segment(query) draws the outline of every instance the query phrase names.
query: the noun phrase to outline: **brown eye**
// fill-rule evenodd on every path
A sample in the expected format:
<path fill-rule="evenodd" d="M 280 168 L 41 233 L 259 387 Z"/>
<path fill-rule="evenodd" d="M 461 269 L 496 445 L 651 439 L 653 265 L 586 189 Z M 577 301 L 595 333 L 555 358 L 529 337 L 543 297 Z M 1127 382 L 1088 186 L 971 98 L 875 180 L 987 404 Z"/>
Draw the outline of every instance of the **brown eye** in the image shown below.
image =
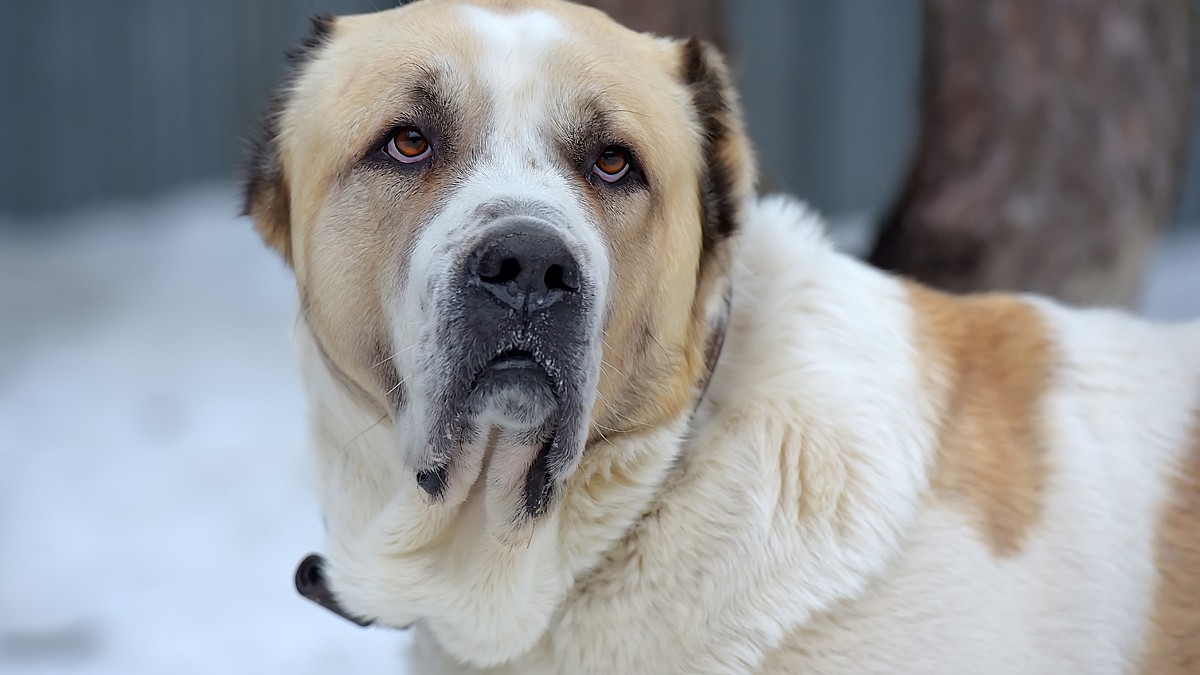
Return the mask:
<path fill-rule="evenodd" d="M 389 156 L 403 163 L 415 163 L 423 160 L 431 155 L 431 145 L 423 134 L 415 127 L 410 126 L 399 129 L 389 141 L 385 149 Z"/>
<path fill-rule="evenodd" d="M 619 181 L 629 170 L 631 163 L 629 152 L 620 147 L 610 146 L 603 151 L 596 160 L 593 171 L 597 176 L 606 181 L 612 183 Z"/>

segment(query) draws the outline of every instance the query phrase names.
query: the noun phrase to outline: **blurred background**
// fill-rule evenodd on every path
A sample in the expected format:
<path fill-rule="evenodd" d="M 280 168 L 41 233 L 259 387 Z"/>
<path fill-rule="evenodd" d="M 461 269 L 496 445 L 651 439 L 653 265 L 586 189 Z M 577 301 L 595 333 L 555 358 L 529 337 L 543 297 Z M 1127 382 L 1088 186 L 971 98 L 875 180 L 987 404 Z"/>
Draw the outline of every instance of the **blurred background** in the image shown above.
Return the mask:
<path fill-rule="evenodd" d="M 302 400 L 289 349 L 295 302 L 287 273 L 239 214 L 235 172 L 269 90 L 285 71 L 284 51 L 305 35 L 310 14 L 367 12 L 393 5 L 382 0 L 8 0 L 0 30 L 0 673 L 247 673 L 390 672 L 402 635 L 358 629 L 303 602 L 291 590 L 292 565 L 322 544 L 304 444 Z M 1159 320 L 1200 316 L 1200 117 L 1196 113 L 1198 0 L 593 0 L 637 28 L 709 38 L 729 52 L 761 159 L 765 190 L 795 192 L 827 215 L 842 246 L 874 263 L 952 290 L 1033 289 L 1076 303 L 1127 306 Z"/>

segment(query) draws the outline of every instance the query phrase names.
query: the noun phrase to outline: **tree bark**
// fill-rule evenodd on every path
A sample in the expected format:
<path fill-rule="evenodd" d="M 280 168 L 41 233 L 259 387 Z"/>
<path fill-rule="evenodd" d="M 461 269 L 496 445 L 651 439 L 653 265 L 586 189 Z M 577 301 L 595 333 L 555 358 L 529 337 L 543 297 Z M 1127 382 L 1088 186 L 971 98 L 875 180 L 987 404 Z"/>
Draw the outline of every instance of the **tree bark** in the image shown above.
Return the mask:
<path fill-rule="evenodd" d="M 870 261 L 953 292 L 1000 289 L 1051 294 L 1074 303 L 1128 305 L 1136 299 L 1146 258 L 1155 234 L 1169 217 L 1179 186 L 1191 94 L 1193 19 L 1190 0 L 1006 0 L 998 2 L 926 0 L 921 127 L 916 157 L 902 192 L 884 221 Z"/>
<path fill-rule="evenodd" d="M 722 0 L 583 0 L 583 4 L 590 5 L 606 12 L 615 19 L 634 30 L 681 38 L 700 37 L 722 48 L 726 47 L 722 18 Z"/>

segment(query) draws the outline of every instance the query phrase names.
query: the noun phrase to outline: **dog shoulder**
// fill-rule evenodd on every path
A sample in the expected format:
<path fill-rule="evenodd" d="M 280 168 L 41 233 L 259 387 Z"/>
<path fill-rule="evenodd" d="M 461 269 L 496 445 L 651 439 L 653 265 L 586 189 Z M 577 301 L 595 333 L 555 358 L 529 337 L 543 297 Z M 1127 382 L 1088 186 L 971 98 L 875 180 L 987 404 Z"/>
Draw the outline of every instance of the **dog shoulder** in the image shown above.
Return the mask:
<path fill-rule="evenodd" d="M 1047 462 L 1045 406 L 1056 346 L 1038 309 L 1021 299 L 1005 295 L 953 296 L 910 284 L 909 297 L 914 316 L 914 339 L 926 390 L 940 422 L 936 465 L 930 481 L 935 492 L 947 501 L 966 505 L 984 540 L 998 557 L 1017 553 L 1039 521 L 1045 499 Z"/>
<path fill-rule="evenodd" d="M 1043 299 L 996 295 L 952 296 L 909 284 L 919 358 L 926 385 L 940 418 L 937 457 L 931 478 L 931 493 L 940 504 L 963 511 L 996 558 L 1043 566 L 1031 572 L 1064 588 L 1109 586 L 1108 627 L 1122 654 L 1141 664 L 1141 673 L 1185 673 L 1200 667 L 1200 513 L 1200 344 L 1195 326 L 1154 325 L 1113 311 L 1068 309 Z M 1107 557 L 1103 566 L 1086 563 L 1092 553 Z"/>

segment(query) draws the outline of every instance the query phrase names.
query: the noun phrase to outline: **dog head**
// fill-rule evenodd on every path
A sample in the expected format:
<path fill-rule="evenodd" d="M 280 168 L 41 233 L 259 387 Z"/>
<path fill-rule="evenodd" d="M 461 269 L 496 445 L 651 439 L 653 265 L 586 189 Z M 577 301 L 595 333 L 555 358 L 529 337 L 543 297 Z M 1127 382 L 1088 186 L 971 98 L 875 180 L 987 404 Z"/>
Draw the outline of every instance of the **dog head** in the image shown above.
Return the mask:
<path fill-rule="evenodd" d="M 713 311 L 725 290 L 731 240 L 753 183 L 750 154 L 725 67 L 714 50 L 696 41 L 679 42 L 631 32 L 594 10 L 552 0 L 424 0 L 375 14 L 318 20 L 266 122 L 246 186 L 246 210 L 264 238 L 295 270 L 304 324 L 345 394 L 389 423 L 410 476 L 433 502 L 460 503 L 474 491 L 487 491 L 489 529 L 502 535 L 532 525 L 558 502 L 590 442 L 644 432 L 677 417 L 693 406 L 708 363 Z"/>

